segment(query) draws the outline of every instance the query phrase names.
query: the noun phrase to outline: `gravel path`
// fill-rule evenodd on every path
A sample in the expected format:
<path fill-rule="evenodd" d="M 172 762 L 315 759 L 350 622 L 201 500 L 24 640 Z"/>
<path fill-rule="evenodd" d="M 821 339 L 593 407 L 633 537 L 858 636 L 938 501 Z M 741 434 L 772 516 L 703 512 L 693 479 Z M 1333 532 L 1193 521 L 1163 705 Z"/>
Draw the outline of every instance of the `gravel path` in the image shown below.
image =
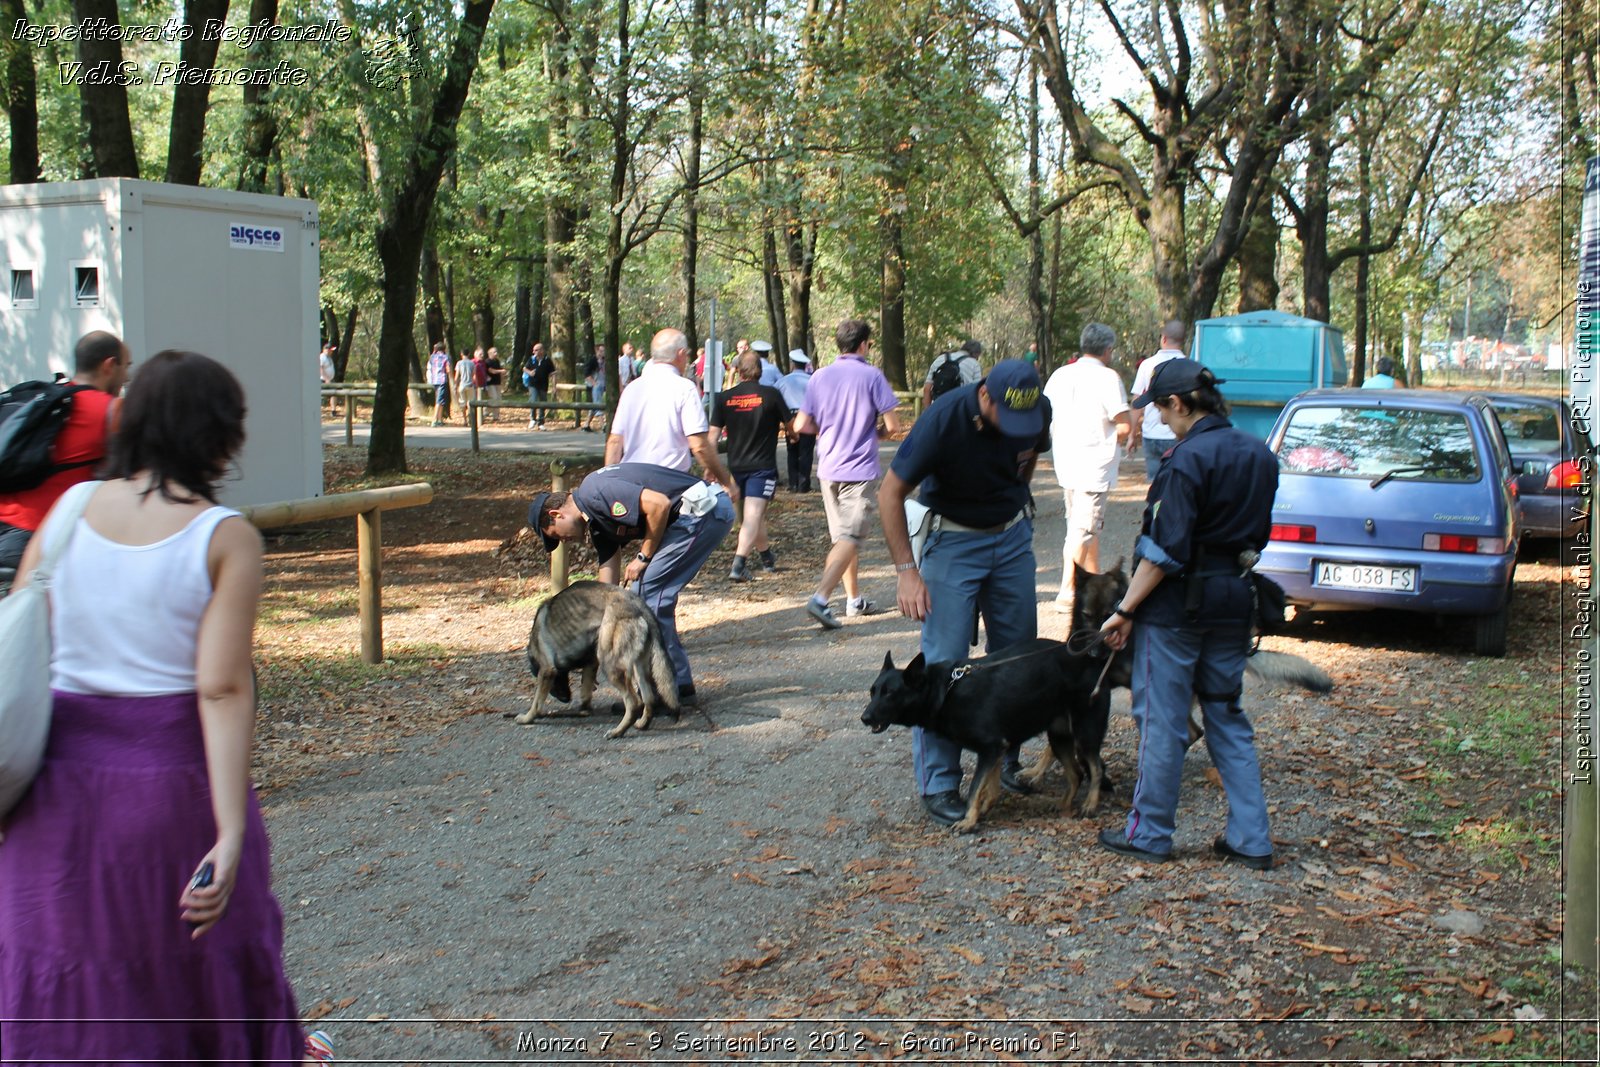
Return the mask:
<path fill-rule="evenodd" d="M 1548 640 L 1562 575 L 1553 562 L 1525 566 L 1524 624 L 1506 666 L 1467 660 L 1463 635 L 1402 620 L 1330 619 L 1272 645 L 1319 661 L 1339 684 L 1330 698 L 1255 690 L 1244 701 L 1257 724 L 1281 865 L 1266 875 L 1218 865 L 1208 853 L 1225 811 L 1208 759 L 1198 752 L 1186 766 L 1175 864 L 1148 868 L 1099 851 L 1092 837 L 1124 816 L 1135 747 L 1125 692 L 1116 693 L 1106 759 L 1119 787 L 1095 819 L 1062 819 L 1052 778 L 1045 797 L 1005 798 L 974 835 L 960 839 L 926 821 L 914 792 L 906 732 L 872 735 L 858 723 L 867 687 L 888 649 L 901 659 L 916 650 L 916 628 L 892 611 L 822 633 L 799 607 L 810 572 L 730 591 L 719 554 L 679 610 L 704 710 L 610 742 L 607 716 L 512 725 L 532 691 L 519 655 L 528 611 L 486 613 L 487 651 L 450 656 L 418 684 L 461 713 L 444 728 L 406 731 L 267 796 L 277 889 L 287 917 L 289 968 L 302 1004 L 351 1062 L 1029 1062 L 1280 1057 L 1327 1061 L 1541 1049 L 1583 1030 L 1552 1023 L 1564 981 L 1550 956 L 1561 922 L 1550 849 L 1557 813 L 1546 770 L 1512 777 L 1492 754 L 1436 782 L 1437 707 L 1521 674 L 1542 686 L 1560 666 Z M 1489 860 L 1412 817 L 1429 797 L 1464 810 L 1525 809 L 1534 848 L 1531 867 Z M 1048 469 L 1040 469 L 1038 538 L 1041 634 L 1061 637 L 1063 620 L 1047 607 L 1060 576 L 1061 503 Z M 1105 560 L 1130 553 L 1144 488 L 1131 463 L 1110 507 Z M 880 538 L 866 548 L 862 574 L 870 595 L 892 602 L 893 574 Z"/>

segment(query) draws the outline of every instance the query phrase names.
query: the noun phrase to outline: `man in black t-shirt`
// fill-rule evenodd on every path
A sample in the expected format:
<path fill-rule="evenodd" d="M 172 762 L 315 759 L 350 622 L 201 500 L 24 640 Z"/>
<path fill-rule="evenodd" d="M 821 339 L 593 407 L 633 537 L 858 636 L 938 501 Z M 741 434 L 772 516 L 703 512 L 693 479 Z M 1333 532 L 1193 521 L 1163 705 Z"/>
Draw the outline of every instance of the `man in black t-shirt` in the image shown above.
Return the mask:
<path fill-rule="evenodd" d="M 590 538 L 600 562 L 599 580 L 633 586 L 657 618 L 676 677 L 681 704 L 692 707 L 696 699 L 691 670 L 676 627 L 675 610 L 682 588 L 691 581 L 733 525 L 733 506 L 724 489 L 685 472 L 650 464 L 624 463 L 602 468 L 587 476 L 571 494 L 544 491 L 535 497 L 529 509 L 529 524 L 539 531 L 547 551 L 553 551 L 559 542 Z M 623 547 L 640 539 L 639 551 L 622 571 Z"/>
<path fill-rule="evenodd" d="M 763 570 L 774 573 L 777 568 L 767 535 L 766 510 L 777 489 L 776 446 L 779 431 L 787 427 L 789 410 L 778 390 L 758 383 L 763 368 L 759 356 L 753 351 L 740 355 L 734 368 L 740 380 L 739 385 L 715 395 L 710 419 L 713 446 L 720 431 L 728 439 L 728 467 L 743 499 L 742 522 L 729 579 L 740 583 L 751 579 L 746 559 L 752 550 L 758 552 Z"/>

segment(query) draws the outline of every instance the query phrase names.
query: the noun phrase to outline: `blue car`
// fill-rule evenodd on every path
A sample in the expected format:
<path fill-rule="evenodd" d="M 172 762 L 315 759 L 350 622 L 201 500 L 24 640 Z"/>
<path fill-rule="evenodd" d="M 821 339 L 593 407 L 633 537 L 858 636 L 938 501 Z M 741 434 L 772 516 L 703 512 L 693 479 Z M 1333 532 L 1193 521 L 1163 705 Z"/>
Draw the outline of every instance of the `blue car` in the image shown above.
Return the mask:
<path fill-rule="evenodd" d="M 1582 488 L 1595 460 L 1586 435 L 1575 428 L 1569 404 L 1563 398 L 1499 392 L 1485 394 L 1494 409 L 1508 445 L 1518 484 L 1518 504 L 1523 537 L 1572 539 L 1588 527 L 1589 500 Z"/>
<path fill-rule="evenodd" d="M 1314 610 L 1390 609 L 1473 618 L 1475 652 L 1494 657 L 1504 653 L 1519 533 L 1516 478 L 1507 444 L 1492 407 L 1484 396 L 1421 390 L 1314 390 L 1290 400 L 1267 440 L 1280 462 L 1280 481 L 1274 504 L 1271 540 L 1256 568 L 1282 585 L 1291 603 Z"/>

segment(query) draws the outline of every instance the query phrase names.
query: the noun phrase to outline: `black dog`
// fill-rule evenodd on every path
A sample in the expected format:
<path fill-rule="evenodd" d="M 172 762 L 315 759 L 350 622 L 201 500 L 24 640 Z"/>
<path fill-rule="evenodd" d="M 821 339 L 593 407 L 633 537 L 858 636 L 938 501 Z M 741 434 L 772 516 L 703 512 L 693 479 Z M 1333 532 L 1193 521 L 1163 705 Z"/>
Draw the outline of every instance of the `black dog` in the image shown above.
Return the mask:
<path fill-rule="evenodd" d="M 1052 752 L 1070 754 L 1062 761 L 1075 794 L 1078 745 L 1073 735 L 1074 724 L 1089 721 L 1099 697 L 1096 692 L 1105 664 L 1102 660 L 1070 649 L 1069 644 L 1043 639 L 1021 642 L 984 658 L 962 660 L 953 664 L 927 664 L 920 653 L 902 670 L 897 670 L 888 653 L 861 720 L 877 734 L 892 725 L 919 726 L 936 732 L 979 755 L 964 818 L 953 825 L 957 833 L 969 833 L 998 795 L 1001 760 L 1007 749 L 1041 733 L 1048 734 Z M 1098 737 L 1104 735 L 1103 717 Z"/>

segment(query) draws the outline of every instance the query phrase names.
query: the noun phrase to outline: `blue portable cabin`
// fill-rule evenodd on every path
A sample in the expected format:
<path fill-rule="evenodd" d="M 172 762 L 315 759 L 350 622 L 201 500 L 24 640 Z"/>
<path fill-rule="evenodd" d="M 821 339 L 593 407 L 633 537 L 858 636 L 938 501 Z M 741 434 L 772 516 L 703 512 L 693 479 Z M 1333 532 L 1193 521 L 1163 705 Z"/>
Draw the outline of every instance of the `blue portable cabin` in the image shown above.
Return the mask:
<path fill-rule="evenodd" d="M 1341 330 L 1327 323 L 1282 312 L 1267 310 L 1197 321 L 1191 355 L 1227 382 L 1221 389 L 1233 408 L 1232 421 L 1237 427 L 1265 440 L 1288 399 L 1309 389 L 1345 385 L 1349 379 Z"/>

